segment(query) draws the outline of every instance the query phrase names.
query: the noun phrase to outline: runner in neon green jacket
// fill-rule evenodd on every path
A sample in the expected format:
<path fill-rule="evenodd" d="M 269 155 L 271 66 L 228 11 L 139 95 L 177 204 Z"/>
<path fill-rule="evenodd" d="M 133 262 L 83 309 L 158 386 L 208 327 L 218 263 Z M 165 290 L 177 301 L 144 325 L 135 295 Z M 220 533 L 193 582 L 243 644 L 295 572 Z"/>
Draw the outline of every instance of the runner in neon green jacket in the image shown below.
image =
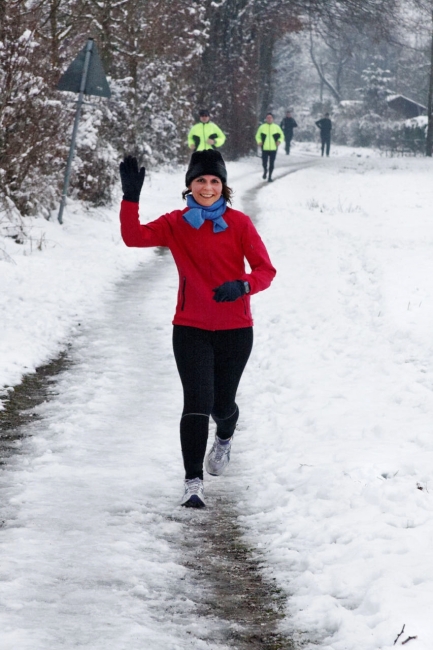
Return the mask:
<path fill-rule="evenodd" d="M 269 162 L 269 173 L 268 182 L 272 182 L 272 176 L 277 150 L 280 144 L 284 142 L 284 134 L 280 127 L 274 123 L 273 113 L 268 113 L 266 116 L 266 122 L 259 127 L 256 134 L 256 142 L 262 149 L 263 179 L 266 179 L 267 175 L 268 160 Z"/>
<path fill-rule="evenodd" d="M 188 135 L 188 145 L 192 150 L 199 151 L 221 147 L 227 138 L 220 128 L 214 123 L 210 121 L 209 112 L 205 110 L 201 110 L 199 114 L 200 121 L 191 128 Z"/>
<path fill-rule="evenodd" d="M 273 122 L 273 116 L 269 114 L 265 123 L 261 124 L 256 133 L 256 141 L 259 146 L 263 147 L 263 150 L 272 151 L 276 151 L 279 145 L 284 142 L 284 134 L 281 128 L 277 124 Z M 272 121 L 268 121 L 268 117 L 272 117 Z"/>

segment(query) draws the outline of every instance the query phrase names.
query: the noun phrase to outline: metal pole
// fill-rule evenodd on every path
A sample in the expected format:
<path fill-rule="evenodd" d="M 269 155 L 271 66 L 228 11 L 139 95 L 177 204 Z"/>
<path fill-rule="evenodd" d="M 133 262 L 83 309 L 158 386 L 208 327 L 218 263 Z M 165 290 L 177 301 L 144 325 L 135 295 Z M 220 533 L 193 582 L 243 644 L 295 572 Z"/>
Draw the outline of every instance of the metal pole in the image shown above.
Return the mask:
<path fill-rule="evenodd" d="M 72 134 L 70 149 L 65 172 L 64 182 L 60 206 L 58 216 L 58 220 L 60 224 L 64 223 L 62 218 L 65 205 L 71 170 L 75 147 L 76 138 L 82 106 L 88 71 L 93 45 L 93 39 L 89 39 L 87 43 L 84 64 L 83 68 L 79 95 L 77 103 L 77 107 Z"/>

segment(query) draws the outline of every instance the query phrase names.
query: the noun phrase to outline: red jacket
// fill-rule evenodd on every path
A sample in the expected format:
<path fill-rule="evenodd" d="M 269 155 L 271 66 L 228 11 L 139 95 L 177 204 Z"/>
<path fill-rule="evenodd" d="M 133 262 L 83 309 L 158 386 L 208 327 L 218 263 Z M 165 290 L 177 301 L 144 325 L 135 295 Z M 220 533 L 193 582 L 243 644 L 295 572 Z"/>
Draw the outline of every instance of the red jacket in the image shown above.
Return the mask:
<path fill-rule="evenodd" d="M 127 246 L 134 247 L 164 246 L 169 248 L 174 258 L 179 274 L 179 285 L 177 303 L 173 324 L 190 326 L 208 330 L 234 329 L 253 326 L 250 308 L 250 295 L 268 288 L 276 273 L 264 245 L 249 217 L 241 212 L 228 208 L 223 216 L 229 227 L 222 232 L 213 233 L 213 222 L 206 220 L 197 231 L 181 217 L 188 209 L 172 211 L 145 225 L 139 223 L 138 203 L 122 201 L 120 214 L 122 238 Z M 233 302 L 216 303 L 213 299 L 213 289 L 230 280 L 248 280 L 252 292 Z M 251 268 L 251 273 L 246 273 L 244 261 L 245 257 Z"/>

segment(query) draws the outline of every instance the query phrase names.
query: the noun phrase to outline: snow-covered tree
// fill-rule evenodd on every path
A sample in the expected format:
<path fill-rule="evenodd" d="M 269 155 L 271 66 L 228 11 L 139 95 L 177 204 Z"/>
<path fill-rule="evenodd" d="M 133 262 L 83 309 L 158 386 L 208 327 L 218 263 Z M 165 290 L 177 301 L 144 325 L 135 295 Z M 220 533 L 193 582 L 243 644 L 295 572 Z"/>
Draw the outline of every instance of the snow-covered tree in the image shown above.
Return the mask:
<path fill-rule="evenodd" d="M 393 78 L 419 90 L 418 100 L 433 90 L 433 72 L 428 92 L 428 73 L 433 67 L 425 53 L 429 32 L 423 35 L 422 48 L 408 47 L 404 61 L 396 54 L 399 43 L 383 45 L 397 22 L 396 0 L 290 0 L 96 0 L 0 0 L 0 204 L 14 207 L 23 215 L 52 207 L 59 198 L 74 116 L 74 96 L 57 92 L 56 81 L 91 36 L 96 41 L 112 90 L 112 100 L 94 98 L 84 106 L 71 180 L 71 191 L 81 198 L 98 204 L 110 201 L 120 156 L 127 152 L 134 153 L 149 166 L 168 161 L 186 161 L 189 153 L 185 138 L 199 108 L 207 107 L 228 136 L 223 153 L 233 159 L 254 149 L 254 132 L 265 112 L 275 106 L 275 88 L 285 109 L 294 99 L 304 106 L 354 98 L 355 89 L 363 85 L 370 109 L 384 99 L 378 77 L 371 67 L 377 55 L 382 57 L 381 69 L 391 71 Z M 426 17 L 433 0 L 410 0 L 415 14 Z M 283 68 L 289 75 L 289 91 L 284 85 Z M 309 68 L 303 53 L 310 48 Z M 411 65 L 415 74 L 404 74 Z M 362 84 L 363 70 L 369 81 Z M 423 62 L 415 71 L 417 57 Z"/>
<path fill-rule="evenodd" d="M 31 6 L 23 0 L 17 0 L 10 3 L 3 3 L 1 9 L 0 34 L 0 201 L 3 208 L 7 211 L 14 207 L 23 215 L 32 214 L 41 209 L 47 210 L 53 205 L 57 192 L 58 168 L 63 155 L 61 137 L 65 122 L 65 111 L 60 102 L 53 97 L 50 91 L 53 80 L 49 59 L 45 57 L 43 45 L 36 35 L 36 30 L 40 16 L 40 5 Z"/>
<path fill-rule="evenodd" d="M 386 98 L 393 92 L 390 86 L 392 79 L 390 71 L 382 69 L 377 63 L 372 63 L 369 67 L 364 70 L 361 76 L 364 83 L 363 87 L 359 88 L 359 92 L 364 104 L 365 110 L 382 116 L 388 109 Z"/>

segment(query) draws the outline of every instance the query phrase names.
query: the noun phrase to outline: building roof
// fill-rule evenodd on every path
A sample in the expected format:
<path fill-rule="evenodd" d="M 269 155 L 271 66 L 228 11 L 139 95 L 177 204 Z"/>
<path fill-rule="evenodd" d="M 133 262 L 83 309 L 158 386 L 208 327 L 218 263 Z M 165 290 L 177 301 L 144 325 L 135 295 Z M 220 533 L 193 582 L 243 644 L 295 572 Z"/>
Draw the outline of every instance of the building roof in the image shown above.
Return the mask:
<path fill-rule="evenodd" d="M 427 110 L 426 106 L 422 105 L 415 101 L 402 95 L 395 94 L 397 95 L 391 95 L 387 97 L 387 102 L 390 107 L 391 108 L 401 114 L 403 117 L 408 118 L 416 117 L 426 112 Z"/>

